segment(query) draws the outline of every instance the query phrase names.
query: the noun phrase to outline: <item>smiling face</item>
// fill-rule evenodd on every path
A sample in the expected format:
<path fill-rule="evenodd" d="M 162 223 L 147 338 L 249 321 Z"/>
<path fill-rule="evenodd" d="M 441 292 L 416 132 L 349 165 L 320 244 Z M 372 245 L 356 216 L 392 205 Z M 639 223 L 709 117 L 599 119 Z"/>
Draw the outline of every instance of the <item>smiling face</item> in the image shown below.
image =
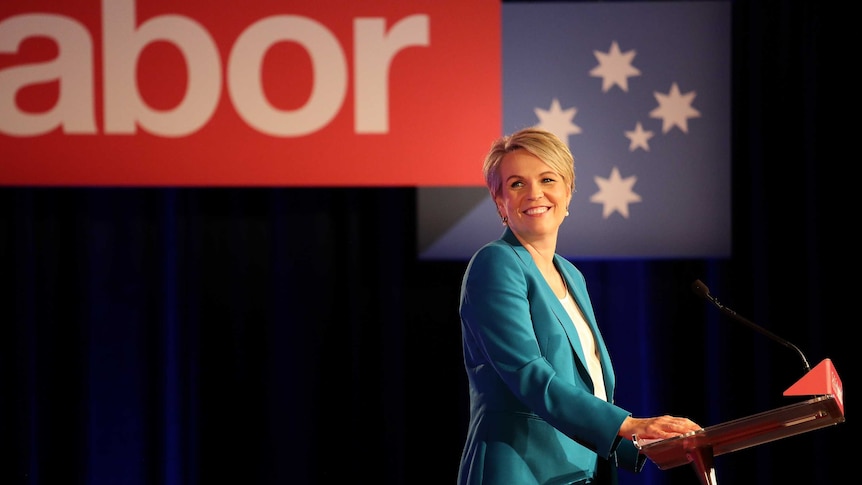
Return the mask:
<path fill-rule="evenodd" d="M 523 149 L 517 149 L 506 154 L 499 165 L 499 173 L 502 186 L 499 192 L 494 198 L 499 213 L 508 219 L 507 224 L 516 236 L 523 242 L 537 242 L 549 238 L 555 243 L 559 227 L 566 216 L 572 193 L 569 185 L 564 182 L 563 177 L 540 159 Z"/>

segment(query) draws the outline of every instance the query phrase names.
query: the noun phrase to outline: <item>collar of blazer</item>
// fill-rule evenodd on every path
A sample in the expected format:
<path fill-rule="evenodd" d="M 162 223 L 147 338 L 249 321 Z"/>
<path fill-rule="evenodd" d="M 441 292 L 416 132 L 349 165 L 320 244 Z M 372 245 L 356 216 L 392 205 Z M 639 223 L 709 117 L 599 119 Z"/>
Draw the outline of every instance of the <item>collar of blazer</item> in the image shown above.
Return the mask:
<path fill-rule="evenodd" d="M 554 261 L 555 265 L 562 275 L 565 280 L 565 284 L 575 298 L 575 300 L 582 309 L 586 308 L 589 300 L 584 286 L 573 282 L 578 281 L 570 271 L 571 267 L 571 263 L 567 260 L 558 254 L 554 254 Z M 508 226 L 502 234 L 500 239 L 511 245 L 524 264 L 538 270 L 534 260 L 528 250 L 524 247 Z M 591 315 L 588 322 L 592 317 Z"/>

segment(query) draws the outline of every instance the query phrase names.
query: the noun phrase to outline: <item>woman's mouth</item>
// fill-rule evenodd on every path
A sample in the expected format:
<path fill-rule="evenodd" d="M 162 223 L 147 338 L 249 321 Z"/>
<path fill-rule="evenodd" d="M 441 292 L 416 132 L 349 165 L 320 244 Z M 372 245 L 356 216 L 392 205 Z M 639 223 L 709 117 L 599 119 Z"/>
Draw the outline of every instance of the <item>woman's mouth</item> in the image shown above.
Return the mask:
<path fill-rule="evenodd" d="M 548 211 L 550 207 L 546 207 L 542 206 L 544 207 L 537 207 L 529 208 L 523 212 L 527 215 L 535 215 L 544 213 Z"/>

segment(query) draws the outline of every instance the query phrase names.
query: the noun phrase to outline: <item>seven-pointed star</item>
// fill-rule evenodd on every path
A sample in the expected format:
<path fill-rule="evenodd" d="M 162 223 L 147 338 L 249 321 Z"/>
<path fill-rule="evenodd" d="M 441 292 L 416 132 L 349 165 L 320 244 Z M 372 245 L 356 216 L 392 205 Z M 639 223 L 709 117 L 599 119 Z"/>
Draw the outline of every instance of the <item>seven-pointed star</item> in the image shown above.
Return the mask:
<path fill-rule="evenodd" d="M 691 91 L 685 94 L 681 94 L 678 85 L 674 82 L 671 87 L 670 92 L 666 95 L 657 92 L 653 93 L 660 106 L 649 113 L 650 117 L 655 118 L 661 118 L 663 121 L 662 132 L 666 133 L 675 126 L 685 133 L 688 131 L 687 118 L 693 118 L 700 117 L 700 112 L 690 106 L 696 95 L 695 91 Z"/>
<path fill-rule="evenodd" d="M 538 108 L 534 108 L 534 112 L 540 121 L 536 128 L 544 129 L 553 133 L 568 145 L 568 134 L 581 134 L 581 128 L 574 124 L 572 120 L 576 114 L 577 110 L 573 107 L 562 111 L 559 99 L 553 98 L 550 110 L 545 110 Z"/>
<path fill-rule="evenodd" d="M 624 53 L 621 52 L 617 42 L 613 41 L 608 53 L 604 53 L 596 50 L 594 54 L 600 64 L 594 68 L 589 72 L 592 77 L 603 77 L 602 87 L 602 91 L 606 92 L 615 84 L 619 86 L 624 92 L 628 91 L 627 77 L 639 76 L 641 74 L 639 70 L 631 65 L 631 63 L 636 54 L 635 50 L 630 50 Z"/>
<path fill-rule="evenodd" d="M 630 141 L 629 150 L 632 151 L 636 150 L 637 148 L 641 148 L 646 151 L 649 151 L 648 140 L 652 138 L 655 134 L 651 131 L 647 131 L 643 130 L 642 124 L 638 121 L 634 131 L 625 131 L 625 135 Z"/>
<path fill-rule="evenodd" d="M 606 179 L 595 175 L 594 179 L 600 190 L 589 198 L 591 202 L 603 204 L 603 218 L 607 219 L 614 211 L 618 212 L 625 218 L 629 218 L 628 203 L 641 202 L 641 197 L 632 191 L 632 187 L 636 183 L 637 177 L 632 176 L 622 179 L 618 167 L 613 167 L 610 177 Z"/>

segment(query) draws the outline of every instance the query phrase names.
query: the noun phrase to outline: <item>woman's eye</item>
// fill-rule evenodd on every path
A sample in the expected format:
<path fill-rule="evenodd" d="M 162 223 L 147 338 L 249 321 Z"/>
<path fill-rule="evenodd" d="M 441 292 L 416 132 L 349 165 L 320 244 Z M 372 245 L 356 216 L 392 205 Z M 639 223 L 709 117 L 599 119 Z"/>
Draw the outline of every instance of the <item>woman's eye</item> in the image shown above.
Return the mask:
<path fill-rule="evenodd" d="M 513 182 L 510 187 L 515 188 L 517 188 L 523 186 L 523 182 L 517 181 L 518 182 Z"/>

